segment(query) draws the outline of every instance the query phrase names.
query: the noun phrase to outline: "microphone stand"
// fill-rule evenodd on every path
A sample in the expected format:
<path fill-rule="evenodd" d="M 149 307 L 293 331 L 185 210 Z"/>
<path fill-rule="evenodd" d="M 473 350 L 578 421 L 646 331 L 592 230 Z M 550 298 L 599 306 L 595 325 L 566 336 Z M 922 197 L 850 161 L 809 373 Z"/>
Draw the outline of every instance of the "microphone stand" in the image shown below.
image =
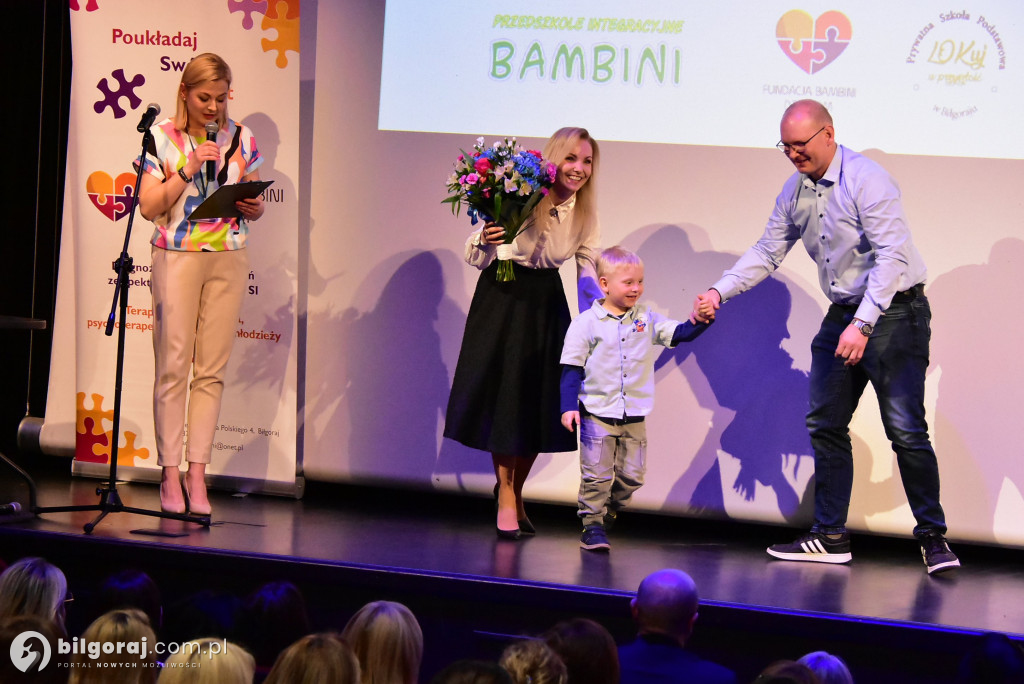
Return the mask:
<path fill-rule="evenodd" d="M 113 263 L 113 270 L 118 274 L 111 308 L 104 334 L 111 336 L 115 323 L 115 308 L 119 314 L 121 323 L 118 327 L 113 422 L 110 456 L 109 479 L 106 485 L 96 489 L 101 501 L 93 505 L 52 507 L 40 507 L 35 505 L 33 496 L 30 502 L 32 512 L 36 514 L 50 512 L 79 511 L 100 511 L 99 515 L 83 527 L 88 535 L 107 514 L 123 512 L 196 523 L 208 528 L 211 523 L 210 515 L 193 515 L 151 510 L 124 506 L 118 492 L 116 479 L 125 339 L 125 320 L 127 313 L 128 295 L 133 269 L 133 259 L 128 253 L 129 242 L 148 148 L 152 138 L 147 126 L 143 133 L 142 151 L 129 213 L 124 243 L 120 256 Z"/>

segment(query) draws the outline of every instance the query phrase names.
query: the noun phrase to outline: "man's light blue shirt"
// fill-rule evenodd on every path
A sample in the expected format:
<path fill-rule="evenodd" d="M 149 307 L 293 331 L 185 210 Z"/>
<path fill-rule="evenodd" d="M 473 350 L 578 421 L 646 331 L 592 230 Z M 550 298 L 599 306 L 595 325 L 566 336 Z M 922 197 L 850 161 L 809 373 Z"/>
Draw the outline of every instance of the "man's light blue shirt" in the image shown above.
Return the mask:
<path fill-rule="evenodd" d="M 927 272 L 923 260 L 913 243 L 902 205 L 900 189 L 894 179 L 879 164 L 839 144 L 825 175 L 816 183 L 805 174 L 797 173 L 789 178 L 780 193 L 762 236 L 714 286 L 724 301 L 751 288 L 776 270 L 798 240 L 802 240 L 807 251 L 817 264 L 820 286 L 829 300 L 836 304 L 857 305 L 856 317 L 873 325 L 888 307 L 895 293 L 925 282 Z"/>

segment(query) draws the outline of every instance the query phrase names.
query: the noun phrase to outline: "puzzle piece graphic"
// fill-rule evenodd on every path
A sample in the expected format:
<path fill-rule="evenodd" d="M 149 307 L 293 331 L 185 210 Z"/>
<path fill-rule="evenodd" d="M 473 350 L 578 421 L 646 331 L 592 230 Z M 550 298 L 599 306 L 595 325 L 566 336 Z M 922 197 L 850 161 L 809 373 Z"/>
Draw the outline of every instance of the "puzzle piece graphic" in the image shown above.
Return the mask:
<path fill-rule="evenodd" d="M 102 425 L 103 419 L 113 421 L 113 410 L 107 411 L 102 410 L 103 395 L 95 393 L 91 395 L 92 401 L 92 409 L 85 409 L 85 392 L 78 392 L 76 396 L 76 459 L 89 462 L 105 463 L 109 461 L 109 442 L 107 434 Z"/>
<path fill-rule="evenodd" d="M 791 10 L 783 15 L 777 22 L 776 35 L 780 45 L 788 55 L 804 53 L 807 48 L 803 43 L 804 39 L 810 41 L 814 34 L 814 18 L 804 10 Z"/>
<path fill-rule="evenodd" d="M 813 45 L 811 40 L 790 39 L 779 39 L 778 42 L 784 53 L 805 72 L 811 73 L 812 66 L 815 60 L 815 54 Z"/>
<path fill-rule="evenodd" d="M 85 462 L 109 463 L 109 444 L 108 433 L 95 434 L 95 423 L 90 416 L 83 421 L 86 427 L 86 432 L 76 432 L 76 438 L 75 459 Z"/>
<path fill-rule="evenodd" d="M 92 401 L 92 409 L 86 409 L 84 404 L 85 400 L 85 392 L 79 392 L 76 396 L 76 413 L 77 419 L 76 432 L 84 435 L 87 431 L 85 419 L 91 419 L 93 423 L 94 427 L 91 434 L 101 435 L 105 433 L 101 423 L 104 419 L 113 421 L 113 410 L 105 411 L 102 409 L 103 395 L 95 393 L 91 395 Z"/>
<path fill-rule="evenodd" d="M 849 19 L 840 12 L 833 10 L 822 13 L 816 20 L 804 10 L 791 10 L 780 17 L 776 27 L 777 42 L 785 54 L 799 67 L 808 74 L 816 73 L 839 57 L 852 40 L 852 25 Z"/>
<path fill-rule="evenodd" d="M 137 460 L 147 460 L 151 457 L 148 448 L 142 448 L 136 449 L 135 444 L 137 434 L 130 431 L 125 431 L 125 444 L 118 447 L 117 462 L 119 466 L 135 466 Z M 109 452 L 105 456 L 109 461 Z"/>
<path fill-rule="evenodd" d="M 816 73 L 826 66 L 834 61 L 846 48 L 849 44 L 849 41 L 841 41 L 836 38 L 840 33 L 839 29 L 833 26 L 828 28 L 828 35 L 827 40 L 815 40 L 813 44 L 814 46 L 814 53 L 813 62 L 809 73 Z"/>
<path fill-rule="evenodd" d="M 103 171 L 95 171 L 87 178 L 86 187 L 87 194 L 95 207 L 109 219 L 113 221 L 119 220 L 128 214 L 131 206 L 134 191 L 135 175 L 127 172 L 118 175 L 116 179 L 112 179 L 110 175 Z"/>
<path fill-rule="evenodd" d="M 87 0 L 86 11 L 90 12 L 95 11 L 99 9 L 98 4 L 98 0 Z M 80 3 L 76 0 L 70 0 L 69 6 L 70 10 L 75 11 L 80 11 Z"/>
<path fill-rule="evenodd" d="M 261 27 L 264 31 L 272 29 L 277 30 L 277 39 L 273 41 L 265 38 L 261 40 L 261 46 L 264 52 L 279 51 L 275 63 L 278 68 L 286 68 L 288 63 L 286 52 L 291 50 L 299 54 L 299 0 L 268 0 L 268 10 L 262 22 Z"/>
<path fill-rule="evenodd" d="M 138 108 L 142 102 L 140 98 L 135 95 L 134 89 L 139 87 L 145 83 L 145 77 L 141 74 L 136 74 L 130 81 L 126 80 L 123 69 L 116 69 L 111 74 L 120 86 L 117 91 L 111 91 L 106 77 L 97 82 L 97 89 L 104 93 L 104 98 L 94 103 L 94 111 L 99 115 L 106 107 L 110 107 L 114 114 L 115 119 L 123 118 L 127 113 L 120 105 L 120 97 L 127 98 L 133 110 Z"/>
<path fill-rule="evenodd" d="M 255 14 L 266 15 L 267 11 L 267 0 L 228 0 L 229 13 L 245 13 L 241 23 L 244 30 L 251 30 L 254 26 L 252 15 Z"/>

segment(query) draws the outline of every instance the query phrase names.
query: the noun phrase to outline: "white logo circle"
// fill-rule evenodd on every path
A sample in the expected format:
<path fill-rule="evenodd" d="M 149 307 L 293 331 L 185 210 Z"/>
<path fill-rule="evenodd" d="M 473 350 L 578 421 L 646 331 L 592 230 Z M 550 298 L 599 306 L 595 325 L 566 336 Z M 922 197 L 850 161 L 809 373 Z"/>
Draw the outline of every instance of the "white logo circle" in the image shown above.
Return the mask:
<path fill-rule="evenodd" d="M 43 635 L 34 631 L 27 631 L 19 634 L 12 642 L 10 648 L 10 655 L 12 663 L 22 672 L 35 671 L 41 671 L 49 662 L 51 655 L 51 648 L 49 643 Z M 36 639 L 41 645 L 41 653 L 38 648 L 34 649 L 27 642 L 31 639 Z"/>

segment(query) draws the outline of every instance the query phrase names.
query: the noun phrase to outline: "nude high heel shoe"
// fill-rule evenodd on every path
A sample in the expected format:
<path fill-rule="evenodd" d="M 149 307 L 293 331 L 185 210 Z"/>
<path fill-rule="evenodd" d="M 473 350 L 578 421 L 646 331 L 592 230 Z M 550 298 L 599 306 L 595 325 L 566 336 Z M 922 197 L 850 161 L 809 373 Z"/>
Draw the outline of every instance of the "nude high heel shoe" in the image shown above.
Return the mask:
<path fill-rule="evenodd" d="M 187 509 L 187 494 L 184 502 L 173 506 L 166 503 L 164 498 L 163 483 L 162 480 L 160 487 L 160 508 L 162 512 L 176 514 L 184 514 Z M 183 496 L 184 494 L 184 490 L 182 490 Z"/>
<path fill-rule="evenodd" d="M 198 509 L 192 505 L 192 501 L 188 486 L 187 478 L 183 478 L 182 482 L 183 484 L 183 495 L 184 493 L 186 507 L 191 514 L 199 516 L 208 516 L 212 514 L 212 506 L 208 506 L 204 509 Z"/>

